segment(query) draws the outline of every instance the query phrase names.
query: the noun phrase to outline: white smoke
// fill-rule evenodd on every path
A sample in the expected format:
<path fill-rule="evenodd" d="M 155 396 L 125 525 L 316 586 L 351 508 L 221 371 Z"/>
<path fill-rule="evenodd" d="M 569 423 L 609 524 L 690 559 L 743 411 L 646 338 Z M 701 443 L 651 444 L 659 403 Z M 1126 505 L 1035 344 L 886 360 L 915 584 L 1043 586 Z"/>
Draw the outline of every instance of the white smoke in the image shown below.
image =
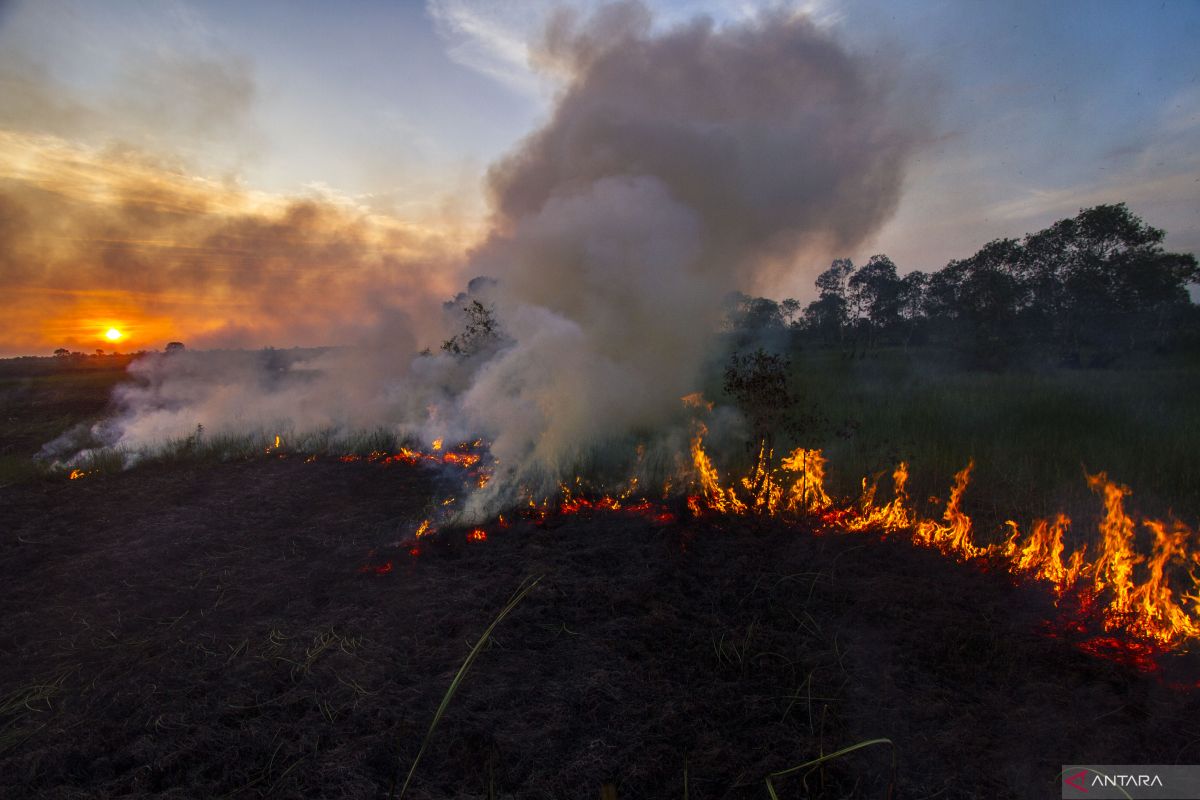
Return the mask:
<path fill-rule="evenodd" d="M 852 247 L 888 218 L 899 199 L 906 162 L 920 133 L 880 67 L 853 55 L 802 17 L 773 15 L 725 28 L 704 20 L 656 34 L 645 7 L 628 1 L 607 6 L 585 21 L 558 14 L 549 23 L 537 60 L 567 78 L 551 119 L 491 170 L 489 179 L 494 215 L 492 235 L 470 256 L 465 272 L 497 278 L 486 294 L 507 335 L 500 346 L 465 360 L 441 353 L 411 358 L 394 348 L 368 348 L 353 356 L 338 350 L 270 377 L 247 355 L 211 360 L 158 359 L 138 368 L 147 385 L 121 395 L 125 410 L 114 426 L 116 444 L 137 448 L 203 425 L 210 431 L 383 427 L 424 438 L 486 438 L 499 464 L 496 478 L 472 500 L 467 512 L 486 515 L 512 499 L 515 488 L 555 481 L 593 449 L 638 438 L 672 441 L 683 428 L 682 396 L 694 391 L 726 293 L 757 287 L 806 256 Z"/>

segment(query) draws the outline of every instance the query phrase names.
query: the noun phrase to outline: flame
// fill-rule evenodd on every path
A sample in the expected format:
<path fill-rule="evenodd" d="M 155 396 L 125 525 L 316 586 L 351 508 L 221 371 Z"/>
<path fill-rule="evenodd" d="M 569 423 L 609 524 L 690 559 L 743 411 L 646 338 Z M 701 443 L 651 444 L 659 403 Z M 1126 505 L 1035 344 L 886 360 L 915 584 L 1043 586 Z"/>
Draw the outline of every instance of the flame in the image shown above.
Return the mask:
<path fill-rule="evenodd" d="M 1053 585 L 1056 594 L 1061 595 L 1076 584 L 1083 570 L 1085 548 L 1075 551 L 1065 564 L 1061 558 L 1065 548 L 1064 537 L 1072 522 L 1066 515 L 1059 513 L 1052 522 L 1044 519 L 1035 520 L 1027 540 L 1021 545 L 1019 525 L 1011 520 L 1006 523 L 1012 533 L 1003 546 L 1004 557 L 1010 561 L 1012 572 L 1027 574 L 1036 579 L 1047 581 Z"/>
<path fill-rule="evenodd" d="M 635 475 L 616 493 L 591 493 L 581 476 L 559 486 L 559 499 L 539 498 L 527 491 L 515 515 L 540 526 L 551 515 L 607 512 L 639 515 L 656 524 L 674 524 L 679 517 L 666 503 L 681 484 L 691 486 L 685 502 L 692 515 L 756 515 L 817 522 L 819 530 L 848 533 L 869 532 L 907 537 L 914 545 L 932 548 L 951 558 L 1000 567 L 1021 578 L 1049 584 L 1065 613 L 1077 615 L 1064 629 L 1087 633 L 1087 621 L 1097 613 L 1107 631 L 1133 635 L 1132 643 L 1120 652 L 1141 653 L 1172 648 L 1200 638 L 1200 550 L 1191 549 L 1195 532 L 1179 520 L 1134 519 L 1124 507 L 1132 491 L 1101 473 L 1086 476 L 1089 488 L 1103 501 L 1097 541 L 1091 548 L 1082 544 L 1066 555 L 1072 520 L 1064 514 L 1031 521 L 1026 534 L 1016 521 L 1005 522 L 1006 534 L 990 544 L 977 543 L 971 519 L 962 506 L 974 467 L 973 460 L 955 475 L 946 504 L 938 520 L 921 517 L 908 494 L 909 464 L 901 461 L 892 472 L 892 497 L 886 502 L 878 501 L 878 479 L 862 478 L 861 492 L 855 501 L 836 500 L 827 489 L 827 461 L 821 449 L 797 448 L 777 461 L 769 442 L 761 441 L 748 472 L 725 483 L 703 444 L 709 429 L 697 420 L 690 443 L 690 469 L 665 480 L 660 495 L 646 489 Z M 347 454 L 338 459 L 346 463 L 453 465 L 464 470 L 466 482 L 482 488 L 490 480 L 496 461 L 484 465 L 485 445 L 480 439 L 448 450 L 440 438 L 429 453 L 403 447 L 394 453 L 375 451 L 366 456 Z M 1087 652 L 1113 653 L 1120 636 L 1091 637 Z M 437 530 L 428 518 L 419 524 L 413 539 L 421 539 Z M 1149 556 L 1137 551 L 1137 531 L 1144 530 L 1151 544 Z M 487 530 L 475 527 L 466 535 L 469 541 L 487 542 Z M 700 411 L 711 406 L 697 393 L 684 401 Z M 68 476 L 74 480 L 89 474 L 76 468 Z M 441 504 L 448 519 L 454 497 Z M 496 524 L 503 529 L 513 523 L 501 516 Z M 1188 586 L 1171 585 L 1185 576 L 1191 580 Z M 282 447 L 282 438 L 276 435 L 272 450 Z M 644 456 L 644 446 L 638 445 L 638 465 Z M 418 556 L 421 550 L 413 544 L 409 554 Z"/>
<path fill-rule="evenodd" d="M 813 450 L 798 448 L 780 462 L 784 470 L 798 475 L 788 493 L 787 511 L 819 512 L 830 507 L 833 502 L 824 487 L 826 462 L 821 450 Z"/>
<path fill-rule="evenodd" d="M 909 507 L 910 502 L 907 494 L 908 464 L 902 461 L 893 472 L 893 499 L 883 506 L 875 506 L 874 499 L 878 488 L 875 482 L 868 484 L 867 479 L 863 479 L 863 490 L 859 503 L 858 513 L 846 521 L 845 525 L 848 531 L 861 531 L 869 529 L 880 529 L 891 532 L 912 528 L 916 525 L 916 517 Z M 824 459 L 821 459 L 821 477 L 823 478 Z M 821 451 L 816 451 L 819 459 Z"/>
<path fill-rule="evenodd" d="M 702 408 L 708 411 L 712 411 L 714 407 L 713 403 L 706 400 L 701 392 L 694 392 L 680 398 L 684 406 L 689 408 L 698 409 Z"/>
<path fill-rule="evenodd" d="M 969 483 L 970 475 L 974 465 L 972 460 L 966 467 L 955 475 L 954 483 L 942 518 L 944 525 L 930 520 L 922 520 L 917 523 L 913 540 L 920 544 L 937 548 L 944 554 L 966 559 L 979 557 L 989 552 L 987 548 L 976 547 L 971 539 L 972 522 L 970 518 L 961 511 L 961 499 Z"/>
<path fill-rule="evenodd" d="M 1093 582 L 1097 594 L 1110 585 L 1115 595 L 1113 609 L 1119 613 L 1128 613 L 1132 603 L 1132 578 L 1134 566 L 1142 559 L 1133 551 L 1134 523 L 1124 511 L 1124 498 L 1130 494 L 1129 488 L 1108 480 L 1105 472 L 1087 476 L 1088 486 L 1103 498 L 1106 513 L 1099 526 L 1102 537 L 1100 556 L 1094 565 Z"/>
<path fill-rule="evenodd" d="M 81 479 L 89 474 L 85 471 L 77 469 L 72 469 L 68 476 L 70 480 L 74 480 Z"/>
<path fill-rule="evenodd" d="M 746 512 L 746 506 L 737 496 L 733 489 L 726 490 L 720 484 L 719 475 L 703 448 L 703 438 L 707 433 L 707 427 L 697 422 L 697 429 L 692 439 L 691 454 L 703 497 L 709 509 L 718 513 L 727 513 L 740 514 Z M 689 505 L 697 514 L 701 509 L 697 498 L 689 497 Z"/>
<path fill-rule="evenodd" d="M 1187 543 L 1193 532 L 1177 520 L 1169 527 L 1159 520 L 1147 520 L 1143 523 L 1154 537 L 1153 552 L 1148 561 L 1149 578 L 1140 585 L 1132 587 L 1128 594 L 1131 610 L 1135 617 L 1134 627 L 1145 635 L 1165 644 L 1177 638 L 1200 638 L 1200 623 L 1176 602 L 1168 581 L 1168 568 L 1174 564 L 1183 564 L 1188 554 Z M 1194 585 L 1200 583 L 1193 572 L 1191 576 Z M 1193 561 L 1199 556 L 1193 554 Z"/>
<path fill-rule="evenodd" d="M 1104 472 L 1087 476 L 1088 485 L 1104 502 L 1094 558 L 1089 562 L 1086 544 L 1066 555 L 1066 538 L 1072 522 L 1065 514 L 1033 521 L 1026 537 L 1016 522 L 1007 521 L 1008 535 L 1004 541 L 986 545 L 975 542 L 972 521 L 961 505 L 974 467 L 973 460 L 956 474 L 940 520 L 919 518 L 906 491 L 910 467 L 902 461 L 893 472 L 893 499 L 883 504 L 876 503 L 877 484 L 864 478 L 858 502 L 842 506 L 825 489 L 827 463 L 821 451 L 800 448 L 783 458 L 776 469 L 771 450 L 763 443 L 747 476 L 726 486 L 702 444 L 707 428 L 698 423 L 691 444 L 692 466 L 697 491 L 688 497 L 688 506 L 694 515 L 751 513 L 792 518 L 814 514 L 828 530 L 907 535 L 915 545 L 933 548 L 960 561 L 977 560 L 1000 565 L 1016 576 L 1049 583 L 1058 599 L 1072 593 L 1082 614 L 1097 608 L 1108 631 L 1122 630 L 1156 647 L 1170 648 L 1200 637 L 1200 552 L 1188 548 L 1195 532 L 1179 521 L 1141 520 L 1152 541 L 1149 557 L 1135 550 L 1137 524 L 1124 508 L 1130 489 L 1109 479 Z M 1172 578 L 1185 574 L 1191 579 L 1190 591 L 1180 592 L 1171 585 Z M 793 482 L 781 501 L 779 470 L 795 475 Z"/>

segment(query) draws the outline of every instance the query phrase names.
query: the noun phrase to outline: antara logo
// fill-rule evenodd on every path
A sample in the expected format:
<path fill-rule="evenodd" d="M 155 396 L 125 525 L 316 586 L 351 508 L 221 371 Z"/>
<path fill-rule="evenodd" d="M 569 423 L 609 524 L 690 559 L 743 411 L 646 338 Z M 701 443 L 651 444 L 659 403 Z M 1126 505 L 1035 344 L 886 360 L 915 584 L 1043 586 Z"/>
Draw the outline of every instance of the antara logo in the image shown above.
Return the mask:
<path fill-rule="evenodd" d="M 1074 774 L 1064 778 L 1064 783 L 1069 786 L 1084 793 L 1088 791 L 1085 784 L 1087 773 L 1083 769 Z"/>
<path fill-rule="evenodd" d="M 1132 774 L 1103 775 L 1097 774 L 1092 777 L 1090 785 L 1094 787 L 1098 786 L 1107 787 L 1144 787 L 1163 786 L 1161 779 L 1157 774 L 1151 775 L 1142 774 L 1138 775 Z"/>

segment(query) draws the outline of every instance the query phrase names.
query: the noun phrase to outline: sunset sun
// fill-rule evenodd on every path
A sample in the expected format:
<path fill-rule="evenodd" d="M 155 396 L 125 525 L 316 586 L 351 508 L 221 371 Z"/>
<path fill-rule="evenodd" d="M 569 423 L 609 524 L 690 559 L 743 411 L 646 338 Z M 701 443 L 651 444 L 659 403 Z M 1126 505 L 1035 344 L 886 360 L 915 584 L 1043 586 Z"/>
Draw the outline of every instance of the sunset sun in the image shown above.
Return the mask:
<path fill-rule="evenodd" d="M 105 334 L 106 339 L 112 342 L 116 342 L 122 339 L 124 335 L 119 329 L 114 327 L 108 329 Z"/>

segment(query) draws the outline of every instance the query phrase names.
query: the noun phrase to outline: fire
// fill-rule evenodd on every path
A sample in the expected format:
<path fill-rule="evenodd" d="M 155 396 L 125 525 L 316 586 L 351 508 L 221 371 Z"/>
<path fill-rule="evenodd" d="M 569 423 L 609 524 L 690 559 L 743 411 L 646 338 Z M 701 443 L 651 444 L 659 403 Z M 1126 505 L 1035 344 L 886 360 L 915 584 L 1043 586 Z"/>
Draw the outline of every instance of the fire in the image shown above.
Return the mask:
<path fill-rule="evenodd" d="M 971 540 L 971 519 L 961 511 L 961 499 L 967 487 L 974 464 L 970 462 L 964 469 L 957 473 L 943 517 L 943 525 L 930 520 L 921 520 L 916 525 L 914 539 L 917 543 L 935 547 L 945 554 L 967 559 L 978 557 L 987 553 L 989 549 L 977 547 Z"/>
<path fill-rule="evenodd" d="M 917 546 L 932 548 L 951 558 L 1003 568 L 1018 578 L 1046 583 L 1064 608 L 1078 613 L 1077 625 L 1084 631 L 1090 614 L 1099 613 L 1107 632 L 1128 634 L 1152 648 L 1173 648 L 1200 638 L 1200 552 L 1191 548 L 1196 533 L 1178 520 L 1135 519 L 1125 509 L 1131 490 L 1100 473 L 1086 476 L 1089 487 L 1101 499 L 1103 510 L 1097 526 L 1098 541 L 1067 551 L 1073 522 L 1064 514 L 1031 521 L 1026 532 L 1012 519 L 990 543 L 978 540 L 963 503 L 975 465 L 971 461 L 955 475 L 946 504 L 937 518 L 924 518 L 908 493 L 909 465 L 901 461 L 892 472 L 891 499 L 880 501 L 878 479 L 863 478 L 857 500 L 837 500 L 827 488 L 828 462 L 820 449 L 798 448 L 777 460 L 770 444 L 762 440 L 746 475 L 724 481 L 703 444 L 709 429 L 697 420 L 690 443 L 690 468 L 666 479 L 659 494 L 632 476 L 618 492 L 590 492 L 582 476 L 559 486 L 559 498 L 537 497 L 527 490 L 514 515 L 539 525 L 553 514 L 620 513 L 639 515 L 656 524 L 673 524 L 679 517 L 667 503 L 685 485 L 687 506 L 694 516 L 751 515 L 815 523 L 822 532 L 869 532 L 904 537 Z M 448 450 L 439 438 L 428 453 L 402 446 L 397 452 L 341 456 L 343 462 L 452 465 L 464 471 L 464 485 L 486 486 L 496 465 L 482 441 L 464 442 Z M 425 518 L 416 529 L 412 542 L 436 532 L 433 521 Z M 487 542 L 487 529 L 478 526 L 466 533 L 469 541 Z M 701 412 L 710 405 L 697 394 L 684 399 L 687 405 Z M 453 520 L 455 497 L 443 501 L 440 519 Z M 1150 543 L 1149 555 L 1137 551 L 1139 530 Z M 513 524 L 502 516 L 496 524 L 503 529 Z M 275 436 L 274 449 L 282 447 L 281 437 Z M 73 469 L 72 480 L 87 474 Z M 409 553 L 419 555 L 420 549 L 413 545 Z M 645 449 L 638 447 L 639 466 Z"/>
<path fill-rule="evenodd" d="M 703 497 L 709 509 L 718 513 L 727 513 L 740 514 L 746 512 L 746 505 L 738 498 L 735 489 L 726 490 L 720 486 L 719 475 L 703 448 L 703 438 L 707 433 L 707 427 L 699 423 L 692 440 L 691 447 L 692 458 Z M 696 513 L 700 508 L 697 497 L 691 497 L 688 504 Z"/>
<path fill-rule="evenodd" d="M 984 545 L 975 541 L 972 522 L 961 506 L 975 465 L 971 462 L 956 474 L 940 520 L 919 517 L 906 491 L 910 468 L 902 461 L 893 472 L 893 498 L 886 503 L 876 503 L 877 485 L 863 478 L 861 496 L 855 503 L 837 504 L 825 489 L 827 463 L 820 450 L 797 449 L 774 465 L 772 452 L 763 442 L 748 475 L 725 486 L 703 445 L 706 428 L 698 423 L 691 447 L 694 493 L 687 500 L 693 514 L 758 514 L 792 519 L 815 515 L 826 530 L 848 533 L 866 531 L 906 536 L 914 545 L 933 548 L 957 560 L 999 564 L 1014 575 L 1048 583 L 1060 600 L 1070 593 L 1079 608 L 1099 608 L 1107 631 L 1124 631 L 1157 647 L 1171 648 L 1200 637 L 1200 552 L 1188 548 L 1196 533 L 1180 521 L 1141 520 L 1152 541 L 1149 557 L 1135 549 L 1138 524 L 1124 509 L 1130 488 L 1109 480 L 1105 473 L 1086 476 L 1089 487 L 1102 499 L 1103 512 L 1097 527 L 1099 538 L 1090 561 L 1086 544 L 1066 556 L 1066 537 L 1072 522 L 1065 514 L 1033 522 L 1025 538 L 1016 522 L 1007 522 L 1008 536 L 1002 541 Z M 1191 590 L 1181 594 L 1170 582 L 1184 575 L 1190 578 Z M 795 476 L 783 501 L 781 473 Z"/>
<path fill-rule="evenodd" d="M 831 507 L 832 501 L 824 487 L 826 462 L 820 450 L 811 450 L 798 448 L 781 461 L 782 469 L 797 475 L 788 493 L 787 509 L 794 512 L 801 511 L 818 512 Z"/>
<path fill-rule="evenodd" d="M 875 505 L 874 500 L 877 490 L 877 483 L 868 483 L 866 478 L 863 479 L 863 490 L 856 515 L 846 521 L 847 530 L 856 531 L 871 529 L 880 529 L 890 532 L 911 528 L 916 524 L 915 514 L 909 509 L 910 503 L 906 489 L 908 477 L 908 465 L 902 461 L 893 472 L 893 499 L 883 506 Z M 821 460 L 822 476 L 824 460 Z M 825 505 L 829 504 L 827 495 Z"/>
<path fill-rule="evenodd" d="M 68 476 L 70 480 L 76 480 L 85 477 L 88 473 L 85 471 L 77 469 L 72 469 Z"/>
<path fill-rule="evenodd" d="M 1044 519 L 1035 520 L 1029 538 L 1021 545 L 1019 527 L 1011 520 L 1006 523 L 1012 534 L 1006 542 L 1003 551 L 1014 572 L 1027 574 L 1036 579 L 1045 580 L 1054 586 L 1056 593 L 1060 595 L 1078 581 L 1083 568 L 1083 560 L 1086 547 L 1074 552 L 1065 564 L 1061 556 L 1065 548 L 1064 537 L 1070 526 L 1070 518 L 1063 514 L 1058 514 L 1052 522 Z"/>
<path fill-rule="evenodd" d="M 1124 499 L 1130 492 L 1128 487 L 1109 481 L 1105 473 L 1087 476 L 1088 486 L 1103 497 L 1106 514 L 1099 526 L 1102 537 L 1100 556 L 1094 565 L 1093 582 L 1097 594 L 1110 585 L 1115 595 L 1113 609 L 1119 613 L 1129 612 L 1131 604 L 1132 578 L 1134 567 L 1141 559 L 1133 550 L 1134 524 L 1124 511 Z"/>

